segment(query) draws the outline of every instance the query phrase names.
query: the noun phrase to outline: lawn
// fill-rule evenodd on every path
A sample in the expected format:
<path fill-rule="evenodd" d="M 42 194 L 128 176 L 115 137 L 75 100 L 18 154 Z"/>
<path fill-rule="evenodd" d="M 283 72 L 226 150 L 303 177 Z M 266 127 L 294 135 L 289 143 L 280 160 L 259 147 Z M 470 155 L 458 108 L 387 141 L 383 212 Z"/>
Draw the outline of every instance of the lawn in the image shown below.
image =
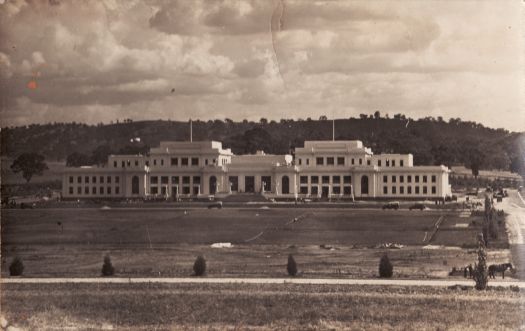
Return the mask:
<path fill-rule="evenodd" d="M 376 277 L 379 258 L 386 250 L 395 266 L 394 278 L 445 278 L 453 267 L 459 268 L 475 261 L 475 253 L 473 249 L 443 248 L 429 250 L 421 249 L 425 235 L 429 235 L 441 213 L 434 212 L 339 209 L 228 209 L 218 210 L 199 209 L 179 210 L 115 209 L 111 210 L 89 209 L 60 209 L 2 210 L 2 276 L 7 276 L 8 265 L 14 256 L 20 256 L 26 267 L 24 275 L 30 277 L 82 277 L 99 275 L 103 256 L 109 253 L 119 276 L 189 276 L 195 256 L 202 254 L 208 259 L 210 277 L 236 276 L 245 277 L 280 277 L 284 275 L 288 253 L 295 256 L 304 277 L 346 277 L 361 278 Z M 468 222 L 472 219 L 460 219 L 455 213 L 444 213 L 443 232 L 438 232 L 431 244 L 473 247 L 479 227 L 455 228 L 456 222 Z M 490 249 L 488 263 L 505 262 L 509 260 L 508 250 Z M 386 242 L 400 243 L 408 247 L 388 250 L 376 246 Z M 232 242 L 234 247 L 219 249 L 209 247 L 214 242 Z M 324 249 L 319 245 L 327 245 L 333 249 Z M 500 238 L 500 245 L 506 239 Z"/>
<path fill-rule="evenodd" d="M 479 292 L 472 289 L 464 290 L 424 287 L 399 287 L 336 285 L 315 285 L 183 284 L 74 284 L 64 285 L 4 284 L 1 292 L 2 314 L 10 324 L 31 329 L 44 329 L 49 328 L 94 330 L 213 329 L 284 330 L 345 329 L 360 330 L 517 330 L 525 326 L 525 316 L 523 312 L 525 296 L 507 289 L 495 289 Z"/>

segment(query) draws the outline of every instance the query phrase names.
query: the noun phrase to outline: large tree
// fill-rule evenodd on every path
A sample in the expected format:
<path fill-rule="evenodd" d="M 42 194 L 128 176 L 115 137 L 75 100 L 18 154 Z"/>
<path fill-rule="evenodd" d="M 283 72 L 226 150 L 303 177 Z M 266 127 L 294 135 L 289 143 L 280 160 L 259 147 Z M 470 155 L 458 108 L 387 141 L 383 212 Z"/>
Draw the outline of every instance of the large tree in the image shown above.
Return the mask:
<path fill-rule="evenodd" d="M 76 152 L 72 152 L 74 153 L 68 155 L 66 161 L 66 166 L 71 167 L 78 167 L 82 166 L 91 165 L 92 164 L 91 159 L 89 156 L 81 153 Z"/>
<path fill-rule="evenodd" d="M 11 166 L 12 172 L 17 173 L 22 172 L 22 175 L 28 183 L 34 175 L 43 175 L 43 171 L 48 169 L 48 165 L 44 162 L 45 158 L 41 155 L 36 153 L 24 153 L 17 157 Z"/>

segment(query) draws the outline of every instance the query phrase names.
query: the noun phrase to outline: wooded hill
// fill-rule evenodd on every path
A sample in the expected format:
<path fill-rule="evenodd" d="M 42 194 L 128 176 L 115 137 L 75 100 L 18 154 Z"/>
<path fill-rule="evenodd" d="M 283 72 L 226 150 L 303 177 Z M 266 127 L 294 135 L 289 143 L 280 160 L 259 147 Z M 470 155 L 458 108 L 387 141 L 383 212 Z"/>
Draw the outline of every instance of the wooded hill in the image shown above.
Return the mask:
<path fill-rule="evenodd" d="M 518 133 L 485 127 L 479 123 L 462 121 L 458 118 L 446 121 L 429 117 L 415 121 L 399 114 L 392 118 L 384 118 L 377 113 L 370 116 L 362 114 L 360 118 L 340 119 L 335 120 L 335 140 L 360 140 L 376 153 L 386 152 L 395 153 L 413 153 L 415 164 L 421 165 L 442 164 L 451 166 L 462 164 L 470 168 L 510 170 L 525 175 L 525 132 Z M 157 147 L 160 141 L 177 140 L 189 140 L 190 132 L 189 122 L 164 121 L 136 121 L 126 120 L 120 123 L 90 125 L 75 123 L 59 123 L 3 128 L 1 132 L 1 156 L 15 157 L 26 152 L 38 152 L 50 160 L 64 160 L 75 152 L 86 156 L 94 163 L 103 162 L 108 153 L 147 153 L 149 147 Z M 193 121 L 193 140 L 217 140 L 237 154 L 250 153 L 260 150 L 274 154 L 290 153 L 294 147 L 303 146 L 304 140 L 332 140 L 332 121 L 323 116 L 318 120 L 282 120 L 278 122 L 262 119 L 258 122 L 225 120 Z"/>

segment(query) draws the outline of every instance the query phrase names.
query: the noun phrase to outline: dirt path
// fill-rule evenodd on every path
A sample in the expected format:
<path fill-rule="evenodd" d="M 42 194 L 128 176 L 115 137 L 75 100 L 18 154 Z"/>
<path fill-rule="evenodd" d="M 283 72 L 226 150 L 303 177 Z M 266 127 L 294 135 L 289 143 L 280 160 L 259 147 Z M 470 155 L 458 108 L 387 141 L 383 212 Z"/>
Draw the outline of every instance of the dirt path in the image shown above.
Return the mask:
<path fill-rule="evenodd" d="M 5 278 L 0 281 L 1 284 L 56 284 L 79 283 L 105 283 L 128 284 L 153 283 L 170 284 L 197 283 L 216 284 L 233 283 L 256 284 L 298 284 L 321 285 L 382 285 L 405 286 L 427 286 L 446 287 L 455 285 L 470 286 L 474 285 L 474 280 L 413 280 L 391 279 L 320 279 L 298 278 L 198 278 L 194 277 L 178 278 L 120 278 L 115 278 Z M 497 281 L 489 281 L 489 286 L 516 286 L 525 290 L 525 282 L 518 282 L 511 279 L 507 280 L 498 279 Z"/>

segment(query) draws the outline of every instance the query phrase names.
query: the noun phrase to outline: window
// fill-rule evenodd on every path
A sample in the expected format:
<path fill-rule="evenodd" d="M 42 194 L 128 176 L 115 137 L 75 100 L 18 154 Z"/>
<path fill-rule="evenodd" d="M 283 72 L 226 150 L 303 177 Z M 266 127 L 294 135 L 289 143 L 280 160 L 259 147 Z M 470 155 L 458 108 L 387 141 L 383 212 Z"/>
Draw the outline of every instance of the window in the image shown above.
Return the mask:
<path fill-rule="evenodd" d="M 316 160 L 316 165 L 324 165 L 324 159 L 321 157 L 317 157 Z"/>
<path fill-rule="evenodd" d="M 419 183 L 419 175 L 416 175 L 415 178 L 415 182 L 418 183 Z"/>
<path fill-rule="evenodd" d="M 394 186 L 392 188 L 392 194 L 396 194 L 397 192 L 397 188 L 398 187 Z"/>
<path fill-rule="evenodd" d="M 179 184 L 179 176 L 172 176 L 171 179 L 171 183 L 174 184 Z"/>
<path fill-rule="evenodd" d="M 369 158 L 367 161 L 367 165 L 370 166 L 371 165 L 371 161 Z"/>
<path fill-rule="evenodd" d="M 400 160 L 400 167 L 403 167 L 404 165 L 404 160 Z"/>
<path fill-rule="evenodd" d="M 103 195 L 104 193 L 104 187 L 99 187 L 99 194 Z"/>
<path fill-rule="evenodd" d="M 205 159 L 205 165 L 208 165 L 208 159 Z"/>
<path fill-rule="evenodd" d="M 380 168 L 381 164 L 381 160 L 378 160 L 377 163 L 377 164 Z"/>
<path fill-rule="evenodd" d="M 82 176 L 78 176 L 77 179 L 77 183 L 81 183 L 82 181 Z"/>
<path fill-rule="evenodd" d="M 400 175 L 400 183 L 404 183 L 404 176 L 402 175 Z"/>
<path fill-rule="evenodd" d="M 191 165 L 194 166 L 198 166 L 199 164 L 199 158 L 191 158 Z"/>
<path fill-rule="evenodd" d="M 96 187 L 92 187 L 92 194 L 96 194 Z"/>
<path fill-rule="evenodd" d="M 139 161 L 137 160 L 135 160 L 135 166 L 139 166 Z"/>
<path fill-rule="evenodd" d="M 73 176 L 69 176 L 69 183 L 73 183 L 73 180 L 74 182 Z"/>
<path fill-rule="evenodd" d="M 107 194 L 112 194 L 112 192 L 111 187 L 107 187 Z"/>
<path fill-rule="evenodd" d="M 131 166 L 131 161 L 130 160 L 126 160 L 128 161 L 126 162 L 128 167 Z"/>
<path fill-rule="evenodd" d="M 423 194 L 427 194 L 428 193 L 427 190 L 427 186 L 423 186 Z"/>
<path fill-rule="evenodd" d="M 411 175 L 407 175 L 407 182 L 410 183 L 412 182 L 412 176 Z"/>
<path fill-rule="evenodd" d="M 401 186 L 400 189 L 400 194 L 404 194 L 404 186 Z"/>
<path fill-rule="evenodd" d="M 383 183 L 387 183 L 388 181 L 388 176 L 384 175 L 383 178 Z"/>
<path fill-rule="evenodd" d="M 151 176 L 151 184 L 155 185 L 158 184 L 158 177 L 156 176 Z"/>
<path fill-rule="evenodd" d="M 343 189 L 343 194 L 346 195 L 351 195 L 351 187 L 349 186 L 345 186 Z"/>
<path fill-rule="evenodd" d="M 119 194 L 119 190 L 120 191 L 118 186 L 117 188 L 116 186 L 115 190 L 115 194 Z"/>
<path fill-rule="evenodd" d="M 111 176 L 107 176 L 107 183 L 110 184 L 111 182 Z"/>
<path fill-rule="evenodd" d="M 188 158 L 181 158 L 181 166 L 188 166 Z"/>
<path fill-rule="evenodd" d="M 82 191 L 81 188 L 82 187 L 77 187 L 77 194 L 79 194 L 80 195 Z"/>
<path fill-rule="evenodd" d="M 330 176 L 322 176 L 322 183 L 324 184 L 328 184 L 330 180 Z"/>
<path fill-rule="evenodd" d="M 412 194 L 412 187 L 410 186 L 407 187 L 407 192 L 408 194 Z"/>
<path fill-rule="evenodd" d="M 69 194 L 73 194 L 73 187 L 69 187 Z"/>
<path fill-rule="evenodd" d="M 89 176 L 85 176 L 85 183 L 89 183 Z"/>
<path fill-rule="evenodd" d="M 124 168 L 125 166 L 125 161 L 121 161 L 121 167 Z"/>
<path fill-rule="evenodd" d="M 84 193 L 87 194 L 89 194 L 89 187 L 85 187 Z"/>
<path fill-rule="evenodd" d="M 392 183 L 396 183 L 396 177 L 398 176 L 392 175 L 391 179 L 392 181 Z"/>
<path fill-rule="evenodd" d="M 193 195 L 199 195 L 200 191 L 200 187 L 198 186 L 194 186 L 193 189 Z"/>
<path fill-rule="evenodd" d="M 113 162 L 115 169 L 117 166 L 117 161 L 115 161 Z"/>
<path fill-rule="evenodd" d="M 392 167 L 395 167 L 395 160 L 392 160 Z"/>
<path fill-rule="evenodd" d="M 233 191 L 238 191 L 238 177 L 236 176 L 229 176 L 229 184 L 232 192 Z"/>
<path fill-rule="evenodd" d="M 427 183 L 427 177 L 425 174 L 423 177 L 423 183 Z"/>
<path fill-rule="evenodd" d="M 92 176 L 92 183 L 96 183 L 96 181 L 97 177 L 96 176 Z"/>
<path fill-rule="evenodd" d="M 200 184 L 200 176 L 193 176 L 193 184 L 198 184 L 196 185 Z"/>
<path fill-rule="evenodd" d="M 190 187 L 186 187 L 188 186 L 184 187 L 183 186 L 182 193 L 188 195 L 186 194 L 190 194 Z"/>
<path fill-rule="evenodd" d="M 151 187 L 151 194 L 155 195 L 158 194 L 158 187 Z"/>
<path fill-rule="evenodd" d="M 339 194 L 341 193 L 340 186 L 335 186 L 332 188 L 333 194 Z"/>
<path fill-rule="evenodd" d="M 162 167 L 164 164 L 164 159 L 162 159 L 160 161 Z"/>
<path fill-rule="evenodd" d="M 162 176 L 161 179 L 161 184 L 168 184 L 169 182 L 169 177 L 167 176 Z"/>
<path fill-rule="evenodd" d="M 302 159 L 299 158 L 298 160 L 298 164 L 301 165 L 302 165 Z"/>
<path fill-rule="evenodd" d="M 351 164 L 354 165 L 355 161 L 353 157 L 351 160 Z"/>
<path fill-rule="evenodd" d="M 419 194 L 420 193 L 420 189 L 419 186 L 416 186 L 415 189 L 415 194 Z"/>
<path fill-rule="evenodd" d="M 149 167 L 149 160 L 146 160 L 145 163 L 145 165 Z"/>
<path fill-rule="evenodd" d="M 362 160 L 363 159 L 359 158 L 359 165 L 362 165 Z"/>
<path fill-rule="evenodd" d="M 337 164 L 340 165 L 344 165 L 345 161 L 344 163 L 345 160 L 344 157 L 338 157 L 337 160 Z"/>
<path fill-rule="evenodd" d="M 387 186 L 384 186 L 383 189 L 383 194 L 387 194 L 388 192 Z"/>
<path fill-rule="evenodd" d="M 436 194 L 436 186 L 432 186 L 431 188 L 431 192 L 432 194 Z"/>
<path fill-rule="evenodd" d="M 308 176 L 300 176 L 300 183 L 303 184 L 308 184 Z"/>
<path fill-rule="evenodd" d="M 311 189 L 311 195 L 316 195 L 314 196 L 318 195 L 318 187 L 316 186 L 312 186 Z"/>
<path fill-rule="evenodd" d="M 183 176 L 182 179 L 183 184 L 190 184 L 190 177 L 188 176 Z"/>
<path fill-rule="evenodd" d="M 100 176 L 100 183 L 104 183 L 104 176 Z"/>
<path fill-rule="evenodd" d="M 334 157 L 327 157 L 327 165 L 334 165 Z"/>
<path fill-rule="evenodd" d="M 390 165 L 390 161 L 388 160 L 386 160 L 386 167 L 389 167 Z"/>
<path fill-rule="evenodd" d="M 311 184 L 318 184 L 319 182 L 319 177 L 317 176 L 311 176 Z"/>
<path fill-rule="evenodd" d="M 340 176 L 332 176 L 332 183 L 335 184 L 340 184 Z"/>
<path fill-rule="evenodd" d="M 351 176 L 344 176 L 343 179 L 344 184 L 351 184 Z"/>
<path fill-rule="evenodd" d="M 307 186 L 304 186 L 300 187 L 300 194 L 308 194 L 308 188 Z"/>
<path fill-rule="evenodd" d="M 307 157 L 306 161 L 306 165 L 309 165 L 309 159 Z"/>
<path fill-rule="evenodd" d="M 271 176 L 262 176 L 261 179 L 261 185 L 263 185 L 263 187 L 264 191 L 271 192 L 272 190 L 271 180 Z M 306 177 L 307 180 L 307 178 L 306 176 L 302 176 L 302 177 Z"/>
<path fill-rule="evenodd" d="M 120 181 L 120 176 L 116 176 L 115 179 L 115 183 L 119 183 Z"/>
<path fill-rule="evenodd" d="M 434 175 L 431 176 L 431 181 L 432 183 L 436 183 L 436 176 Z"/>

